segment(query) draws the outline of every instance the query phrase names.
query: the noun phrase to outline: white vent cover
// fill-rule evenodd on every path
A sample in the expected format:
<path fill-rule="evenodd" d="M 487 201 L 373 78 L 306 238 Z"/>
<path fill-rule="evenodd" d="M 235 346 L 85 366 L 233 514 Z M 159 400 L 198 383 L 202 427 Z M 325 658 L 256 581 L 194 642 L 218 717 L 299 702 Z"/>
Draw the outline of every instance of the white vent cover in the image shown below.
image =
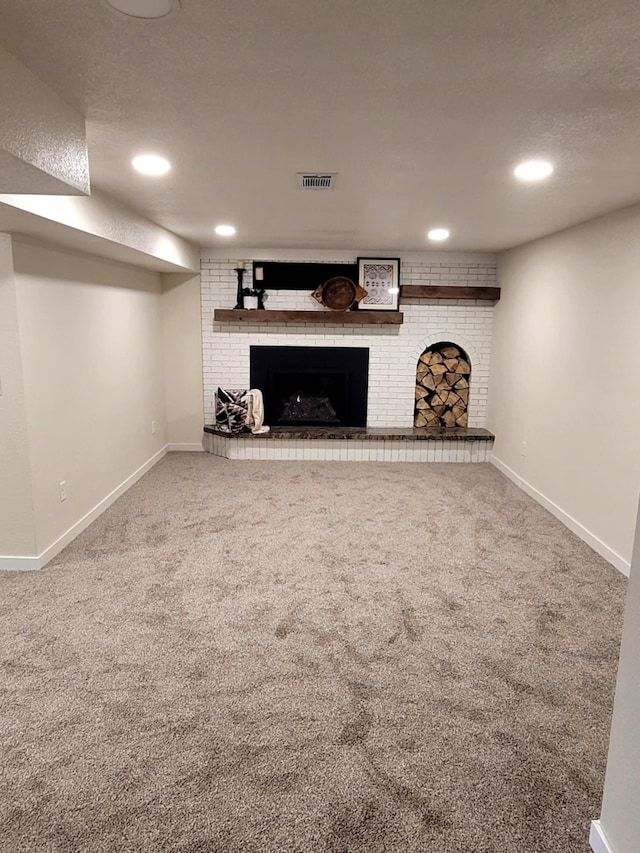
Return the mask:
<path fill-rule="evenodd" d="M 297 174 L 297 183 L 298 187 L 304 190 L 330 190 L 335 188 L 337 176 L 337 173 L 313 173 L 301 172 Z"/>

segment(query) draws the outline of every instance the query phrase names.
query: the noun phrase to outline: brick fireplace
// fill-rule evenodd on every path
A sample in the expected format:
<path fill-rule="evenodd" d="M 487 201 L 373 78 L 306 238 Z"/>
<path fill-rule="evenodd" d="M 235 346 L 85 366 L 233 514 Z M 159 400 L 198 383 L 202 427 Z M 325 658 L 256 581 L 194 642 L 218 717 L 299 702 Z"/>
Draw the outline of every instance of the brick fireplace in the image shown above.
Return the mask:
<path fill-rule="evenodd" d="M 402 298 L 403 324 L 398 326 L 358 326 L 337 324 L 323 327 L 306 323 L 284 324 L 247 324 L 213 321 L 214 308 L 232 308 L 235 304 L 237 281 L 235 272 L 236 260 L 218 257 L 219 250 L 204 250 L 201 263 L 203 358 L 206 423 L 213 423 L 214 395 L 217 387 L 250 388 L 250 347 L 364 348 L 369 351 L 368 391 L 366 425 L 375 428 L 409 428 L 414 425 L 416 366 L 426 350 L 442 342 L 455 343 L 468 357 L 472 377 L 468 393 L 467 413 L 469 428 L 485 427 L 493 310 L 494 302 L 475 300 Z M 495 256 L 473 253 L 424 253 L 402 257 L 401 284 L 484 286 L 495 285 L 496 267 Z M 265 304 L 267 310 L 317 310 L 318 305 L 308 292 L 269 290 Z M 316 254 L 301 258 L 299 253 L 292 253 L 292 257 L 282 256 L 270 259 L 339 263 L 355 261 L 355 253 L 338 253 L 323 257 Z M 240 252 L 246 258 L 269 259 L 260 253 Z"/>

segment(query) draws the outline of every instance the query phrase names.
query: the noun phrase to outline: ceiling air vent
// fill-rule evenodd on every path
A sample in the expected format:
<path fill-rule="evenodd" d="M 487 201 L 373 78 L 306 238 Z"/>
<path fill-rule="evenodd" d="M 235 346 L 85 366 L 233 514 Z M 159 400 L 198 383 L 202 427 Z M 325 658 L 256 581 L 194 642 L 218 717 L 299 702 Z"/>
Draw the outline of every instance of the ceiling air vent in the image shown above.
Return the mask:
<path fill-rule="evenodd" d="M 297 174 L 297 181 L 298 187 L 304 190 L 330 190 L 335 188 L 337 176 L 337 173 L 306 173 L 302 172 Z"/>

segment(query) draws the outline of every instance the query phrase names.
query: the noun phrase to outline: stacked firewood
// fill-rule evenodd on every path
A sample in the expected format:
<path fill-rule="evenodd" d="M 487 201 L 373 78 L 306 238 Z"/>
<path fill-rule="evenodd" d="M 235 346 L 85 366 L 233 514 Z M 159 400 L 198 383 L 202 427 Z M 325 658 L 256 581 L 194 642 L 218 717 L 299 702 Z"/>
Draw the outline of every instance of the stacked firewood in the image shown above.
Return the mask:
<path fill-rule="evenodd" d="M 451 344 L 437 344 L 426 351 L 419 359 L 416 379 L 414 425 L 418 427 L 467 427 L 468 421 L 469 383 L 471 368 L 466 356 L 459 348 Z"/>

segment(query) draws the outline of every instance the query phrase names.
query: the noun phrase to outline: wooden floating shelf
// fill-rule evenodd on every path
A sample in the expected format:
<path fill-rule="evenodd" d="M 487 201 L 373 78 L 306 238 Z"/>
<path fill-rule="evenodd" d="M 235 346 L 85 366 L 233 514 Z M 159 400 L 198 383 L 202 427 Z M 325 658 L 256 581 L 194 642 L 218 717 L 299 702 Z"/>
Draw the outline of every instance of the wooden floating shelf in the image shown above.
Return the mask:
<path fill-rule="evenodd" d="M 500 297 L 500 287 L 493 287 L 473 286 L 403 285 L 401 289 L 401 296 L 409 298 L 424 298 L 482 300 L 498 301 Z"/>
<path fill-rule="evenodd" d="M 214 314 L 214 320 L 224 322 L 267 323 L 300 323 L 323 324 L 372 325 L 399 325 L 403 323 L 403 313 L 395 311 L 347 311 L 343 312 L 304 310 L 269 310 L 247 309 L 226 309 L 216 308 Z"/>

